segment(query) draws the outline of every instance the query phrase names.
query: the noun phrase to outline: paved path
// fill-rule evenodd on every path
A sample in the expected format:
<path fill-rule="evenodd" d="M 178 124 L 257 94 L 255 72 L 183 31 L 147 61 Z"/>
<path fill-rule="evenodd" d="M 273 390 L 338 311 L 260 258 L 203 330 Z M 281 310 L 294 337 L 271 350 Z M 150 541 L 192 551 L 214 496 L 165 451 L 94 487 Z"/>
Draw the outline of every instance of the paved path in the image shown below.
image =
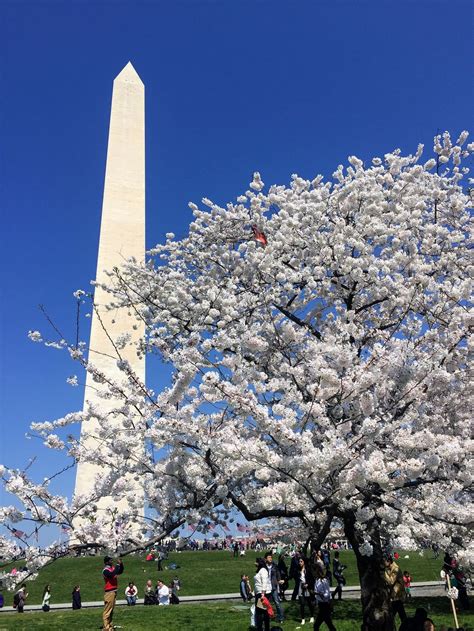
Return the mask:
<path fill-rule="evenodd" d="M 412 583 L 412 595 L 415 597 L 425 597 L 440 596 L 445 595 L 444 582 L 438 581 L 432 582 L 424 582 Z M 224 594 L 184 596 L 180 597 L 180 602 L 184 604 L 206 602 L 232 601 L 235 600 L 241 601 L 240 593 L 228 593 Z M 343 589 L 343 597 L 347 599 L 358 599 L 360 596 L 360 586 L 345 586 Z M 51 603 L 51 610 L 59 610 L 72 609 L 71 603 Z M 82 602 L 82 608 L 96 608 L 103 607 L 103 601 Z M 33 604 L 25 606 L 25 612 L 30 611 L 41 611 L 41 604 Z M 5 605 L 0 611 L 0 614 L 13 613 L 17 613 L 13 607 Z M 127 605 L 126 600 L 118 599 L 116 605 Z M 137 605 L 142 605 L 142 599 L 140 599 Z M 11 593 L 7 592 L 4 596 L 8 597 Z M 291 594 L 291 589 L 286 591 Z"/>

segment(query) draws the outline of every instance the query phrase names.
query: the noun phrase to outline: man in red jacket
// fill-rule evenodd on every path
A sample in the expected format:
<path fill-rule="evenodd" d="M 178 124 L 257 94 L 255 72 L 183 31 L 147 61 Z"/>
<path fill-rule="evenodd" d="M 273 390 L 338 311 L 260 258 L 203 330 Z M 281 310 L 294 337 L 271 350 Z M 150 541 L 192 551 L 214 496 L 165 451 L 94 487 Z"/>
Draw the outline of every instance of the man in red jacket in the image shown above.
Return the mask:
<path fill-rule="evenodd" d="M 113 613 L 115 605 L 118 586 L 118 581 L 117 576 L 123 573 L 124 567 L 121 559 L 114 565 L 111 557 L 105 555 L 104 562 L 103 576 L 105 581 L 104 590 L 103 631 L 113 631 L 114 628 L 112 624 Z"/>

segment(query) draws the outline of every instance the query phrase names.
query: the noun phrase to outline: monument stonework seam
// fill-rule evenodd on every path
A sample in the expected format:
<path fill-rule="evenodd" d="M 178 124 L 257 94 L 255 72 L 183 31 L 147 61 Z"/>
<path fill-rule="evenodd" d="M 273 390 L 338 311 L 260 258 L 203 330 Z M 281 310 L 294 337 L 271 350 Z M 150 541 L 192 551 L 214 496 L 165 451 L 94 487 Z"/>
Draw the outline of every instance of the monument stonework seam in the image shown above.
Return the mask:
<path fill-rule="evenodd" d="M 145 384 L 145 357 L 136 353 L 136 345 L 145 335 L 144 325 L 125 309 L 107 310 L 112 297 L 99 286 L 103 283 L 108 284 L 110 280 L 106 273 L 121 265 L 131 257 L 143 262 L 145 255 L 145 92 L 143 83 L 130 62 L 129 62 L 114 80 L 109 133 L 96 278 L 97 284 L 94 294 L 94 305 L 100 316 L 93 312 L 92 316 L 89 351 L 89 360 L 99 370 L 115 381 L 122 381 L 123 377 L 117 365 L 118 357 L 109 336 L 115 341 L 123 334 L 131 334 L 130 343 L 120 353 L 140 380 Z M 74 496 L 88 494 L 92 491 L 96 475 L 105 473 L 100 466 L 85 462 L 78 462 Z M 106 414 L 118 404 L 116 400 L 104 400 L 99 394 L 100 385 L 87 373 L 84 403 L 84 410 L 91 404 Z M 98 421 L 92 418 L 84 421 L 81 430 L 81 447 L 88 449 L 100 449 L 100 443 L 97 439 Z M 144 491 L 139 482 L 130 480 L 135 496 L 142 498 L 144 507 Z M 99 501 L 99 510 L 110 511 L 112 499 L 105 497 Z M 110 414 L 110 433 L 117 431 L 121 420 Z M 125 509 L 126 499 L 118 505 Z"/>

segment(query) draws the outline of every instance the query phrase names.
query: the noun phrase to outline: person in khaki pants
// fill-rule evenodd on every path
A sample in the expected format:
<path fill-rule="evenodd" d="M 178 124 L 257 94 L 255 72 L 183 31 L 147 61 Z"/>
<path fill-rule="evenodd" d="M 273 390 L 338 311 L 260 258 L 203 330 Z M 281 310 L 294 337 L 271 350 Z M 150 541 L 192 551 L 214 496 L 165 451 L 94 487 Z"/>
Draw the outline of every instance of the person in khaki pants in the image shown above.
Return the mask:
<path fill-rule="evenodd" d="M 123 573 L 124 568 L 122 560 L 120 558 L 114 565 L 113 560 L 110 556 L 104 556 L 104 563 L 103 576 L 105 581 L 104 590 L 103 631 L 112 631 L 114 627 L 112 624 L 113 613 L 115 605 L 118 586 L 118 581 L 117 576 Z"/>

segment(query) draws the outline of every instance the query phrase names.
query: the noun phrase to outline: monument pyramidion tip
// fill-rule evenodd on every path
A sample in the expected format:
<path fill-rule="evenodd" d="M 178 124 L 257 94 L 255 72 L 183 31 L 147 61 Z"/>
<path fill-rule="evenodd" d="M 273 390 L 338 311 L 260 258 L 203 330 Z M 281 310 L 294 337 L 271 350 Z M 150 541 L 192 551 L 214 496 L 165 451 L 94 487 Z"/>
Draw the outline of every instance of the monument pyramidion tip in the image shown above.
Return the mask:
<path fill-rule="evenodd" d="M 114 81 L 121 81 L 131 83 L 138 83 L 143 85 L 142 81 L 131 62 L 129 61 L 117 76 Z"/>

